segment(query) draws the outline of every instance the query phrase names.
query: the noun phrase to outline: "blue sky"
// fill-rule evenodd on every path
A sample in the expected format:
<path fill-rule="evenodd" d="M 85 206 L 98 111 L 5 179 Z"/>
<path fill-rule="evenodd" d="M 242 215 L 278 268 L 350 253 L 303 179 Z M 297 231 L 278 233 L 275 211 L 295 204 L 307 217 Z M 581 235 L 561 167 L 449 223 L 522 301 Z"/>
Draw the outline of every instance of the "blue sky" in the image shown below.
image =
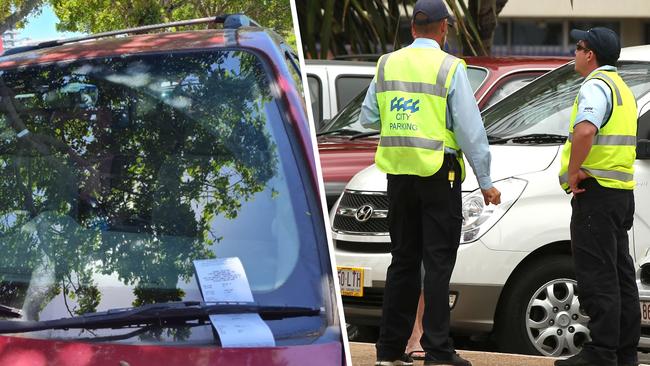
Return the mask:
<path fill-rule="evenodd" d="M 27 25 L 24 28 L 20 30 L 20 38 L 27 37 L 34 41 L 41 41 L 55 39 L 75 37 L 76 36 L 82 35 L 82 33 L 63 32 L 57 32 L 55 24 L 59 21 L 50 5 L 46 5 L 38 16 L 29 16 Z"/>

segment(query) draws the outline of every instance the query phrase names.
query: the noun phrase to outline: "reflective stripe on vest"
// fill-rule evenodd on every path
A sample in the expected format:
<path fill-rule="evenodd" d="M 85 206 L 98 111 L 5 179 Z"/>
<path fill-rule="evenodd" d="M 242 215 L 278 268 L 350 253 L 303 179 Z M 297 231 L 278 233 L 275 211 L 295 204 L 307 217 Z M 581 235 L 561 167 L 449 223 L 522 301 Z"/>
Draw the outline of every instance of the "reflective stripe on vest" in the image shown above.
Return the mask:
<path fill-rule="evenodd" d="M 616 135 L 610 135 L 604 136 L 600 135 L 596 135 L 593 141 L 593 145 L 599 145 L 622 146 L 636 146 L 637 140 L 636 136 Z M 573 137 L 573 133 L 569 133 L 568 141 L 572 142 Z"/>
<path fill-rule="evenodd" d="M 463 61 L 438 49 L 422 48 L 405 48 L 381 57 L 377 67 L 376 88 L 381 124 L 381 136 L 375 159 L 378 168 L 385 173 L 430 176 L 439 170 L 443 163 L 445 147 L 459 150 L 453 131 L 448 130 L 446 118 L 447 108 L 447 96 L 454 70 Z M 464 174 L 464 162 L 462 162 L 462 153 L 458 151 L 459 159 Z"/>
<path fill-rule="evenodd" d="M 444 149 L 444 142 L 442 141 L 423 138 L 417 137 L 395 136 L 384 136 L 380 138 L 379 145 L 387 147 L 412 147 L 439 151 Z"/>
<path fill-rule="evenodd" d="M 620 106 L 623 102 L 622 99 L 621 94 L 618 87 L 614 81 L 608 76 L 604 73 L 602 72 L 598 72 L 592 77 L 595 78 L 600 78 L 604 79 L 607 83 L 613 90 L 616 96 L 616 105 Z"/>
<path fill-rule="evenodd" d="M 590 176 L 596 176 L 620 181 L 625 182 L 630 182 L 634 180 L 633 174 L 624 173 L 624 172 L 613 171 L 583 168 L 583 170 L 587 172 Z M 568 184 L 568 171 L 559 177 L 560 182 L 563 184 Z"/>
<path fill-rule="evenodd" d="M 588 175 L 596 179 L 601 186 L 610 188 L 631 190 L 635 186 L 633 165 L 636 155 L 636 137 L 637 117 L 636 100 L 631 91 L 616 72 L 599 70 L 588 76 L 586 80 L 599 79 L 606 83 L 612 91 L 612 112 L 609 118 L 601 127 L 594 139 L 589 153 L 581 167 Z M 573 139 L 573 129 L 576 122 L 578 107 L 578 97 L 576 97 L 571 116 L 569 128 L 569 136 L 563 148 L 561 155 L 561 167 L 559 175 L 559 181 L 563 189 L 569 193 L 568 178 L 568 167 Z"/>
<path fill-rule="evenodd" d="M 418 82 L 394 80 L 385 80 L 384 73 L 385 65 L 390 55 L 383 56 L 379 62 L 376 84 L 376 92 L 379 93 L 389 91 L 400 91 L 408 93 L 419 93 L 432 95 L 446 98 L 448 90 L 444 85 L 456 59 L 454 56 L 448 55 L 445 57 L 438 73 L 436 80 L 436 84 L 422 82 Z"/>

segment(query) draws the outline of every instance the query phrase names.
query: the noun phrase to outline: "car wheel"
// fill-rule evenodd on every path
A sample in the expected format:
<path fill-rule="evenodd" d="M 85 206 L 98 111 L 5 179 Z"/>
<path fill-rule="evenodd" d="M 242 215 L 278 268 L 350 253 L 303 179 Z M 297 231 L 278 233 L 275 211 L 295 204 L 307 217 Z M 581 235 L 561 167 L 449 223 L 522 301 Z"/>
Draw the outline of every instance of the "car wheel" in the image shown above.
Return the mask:
<path fill-rule="evenodd" d="M 571 356 L 579 352 L 583 344 L 589 339 L 588 318 L 580 307 L 577 284 L 571 258 L 567 256 L 554 256 L 544 258 L 529 265 L 506 291 L 497 315 L 496 328 L 497 342 L 501 350 L 508 352 L 534 354 L 557 357 Z"/>

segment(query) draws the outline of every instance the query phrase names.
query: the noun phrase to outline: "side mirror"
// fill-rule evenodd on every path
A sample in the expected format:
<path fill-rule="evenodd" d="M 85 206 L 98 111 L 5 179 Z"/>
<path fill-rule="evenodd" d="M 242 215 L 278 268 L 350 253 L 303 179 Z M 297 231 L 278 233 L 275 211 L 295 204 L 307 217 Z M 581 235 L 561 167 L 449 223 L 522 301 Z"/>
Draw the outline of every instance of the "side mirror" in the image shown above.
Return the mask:
<path fill-rule="evenodd" d="M 646 139 L 641 139 L 637 141 L 636 157 L 637 159 L 644 160 L 650 159 L 650 140 Z"/>

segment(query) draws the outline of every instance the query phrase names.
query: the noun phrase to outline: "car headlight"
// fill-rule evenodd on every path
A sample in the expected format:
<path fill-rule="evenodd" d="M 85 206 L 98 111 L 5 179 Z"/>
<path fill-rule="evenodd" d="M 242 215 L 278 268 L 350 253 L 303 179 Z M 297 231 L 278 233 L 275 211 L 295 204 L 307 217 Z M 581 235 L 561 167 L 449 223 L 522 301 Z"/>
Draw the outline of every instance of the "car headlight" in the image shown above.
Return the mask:
<path fill-rule="evenodd" d="M 494 182 L 494 186 L 501 192 L 501 203 L 498 205 L 485 205 L 483 196 L 481 190 L 478 189 L 464 196 L 462 200 L 462 211 L 463 219 L 460 244 L 465 244 L 473 242 L 477 240 L 493 227 L 498 221 L 510 208 L 522 194 L 527 184 L 527 181 L 519 178 L 509 178 L 500 181 Z"/>

